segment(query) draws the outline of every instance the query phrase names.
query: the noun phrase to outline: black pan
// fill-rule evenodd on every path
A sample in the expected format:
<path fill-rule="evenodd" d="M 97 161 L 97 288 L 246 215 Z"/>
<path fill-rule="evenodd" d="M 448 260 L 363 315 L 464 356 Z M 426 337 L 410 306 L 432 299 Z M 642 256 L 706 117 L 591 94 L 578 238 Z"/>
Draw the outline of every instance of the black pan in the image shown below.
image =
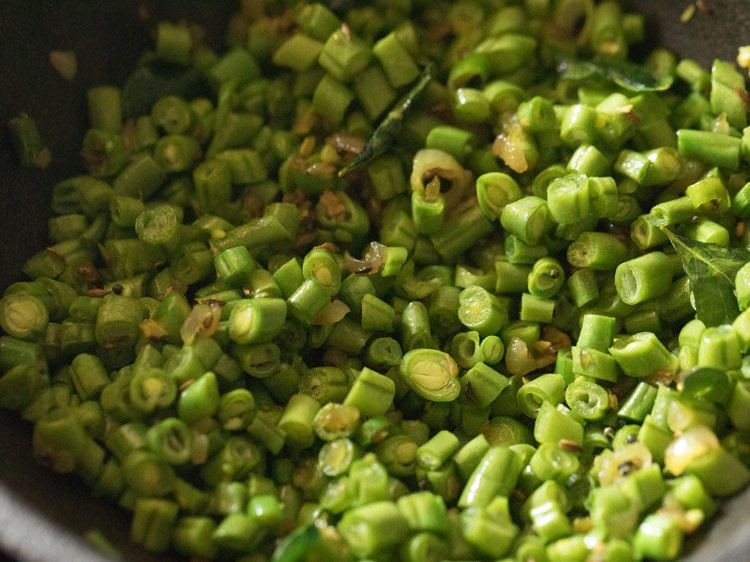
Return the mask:
<path fill-rule="evenodd" d="M 0 262 L 0 290 L 19 277 L 18 272 L 25 258 L 46 244 L 46 219 L 49 214 L 48 194 L 51 185 L 57 180 L 81 172 L 78 154 L 86 122 L 85 91 L 93 85 L 109 83 L 121 84 L 140 53 L 149 45 L 153 21 L 168 19 L 200 22 L 208 32 L 209 42 L 218 49 L 222 46 L 224 25 L 236 2 L 213 0 L 0 0 Z M 55 475 L 35 463 L 30 454 L 31 427 L 6 412 L 0 412 L 0 549 L 17 560 L 74 561 L 102 560 L 102 556 L 88 547 L 79 537 L 88 529 L 101 528 L 129 561 L 162 560 L 128 543 L 128 515 L 104 501 L 91 498 L 88 490 L 74 478 Z M 750 0 L 708 0 L 712 14 L 699 12 L 688 24 L 680 23 L 679 15 L 690 4 L 690 0 L 633 0 L 627 4 L 648 14 L 650 44 L 660 43 L 707 66 L 713 58 L 735 59 L 737 46 L 750 43 Z M 750 561 L 750 489 L 723 507 L 720 516 L 687 557 L 692 561 Z M 46 171 L 18 167 L 4 124 L 20 111 L 33 115 L 53 154 L 52 164 Z M 77 78 L 70 84 L 49 68 L 48 52 L 57 48 L 76 51 L 79 64 Z"/>

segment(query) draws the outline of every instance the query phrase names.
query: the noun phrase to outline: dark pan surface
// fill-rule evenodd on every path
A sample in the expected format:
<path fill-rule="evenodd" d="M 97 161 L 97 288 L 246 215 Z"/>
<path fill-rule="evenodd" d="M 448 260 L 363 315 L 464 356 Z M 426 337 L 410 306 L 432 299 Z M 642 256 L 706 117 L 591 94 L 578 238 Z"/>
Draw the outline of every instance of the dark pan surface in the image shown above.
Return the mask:
<path fill-rule="evenodd" d="M 217 0 L 139 0 L 121 1 L 99 0 L 0 0 L 0 221 L 0 290 L 17 278 L 23 260 L 46 244 L 46 219 L 49 214 L 48 191 L 55 181 L 81 171 L 78 154 L 86 122 L 85 90 L 95 84 L 122 83 L 142 50 L 149 45 L 153 20 L 166 19 L 201 22 L 214 46 L 222 46 L 222 29 L 235 3 Z M 90 529 L 99 527 L 129 560 L 160 560 L 127 543 L 128 516 L 107 502 L 91 498 L 87 489 L 75 479 L 52 474 L 34 462 L 30 455 L 31 427 L 5 412 L 0 412 L 0 549 L 20 560 L 101 560 L 101 556 L 88 548 L 78 536 Z M 712 15 L 699 13 L 686 25 L 678 20 L 689 0 L 634 0 L 627 3 L 649 15 L 649 42 L 663 44 L 708 66 L 713 58 L 735 59 L 737 46 L 750 43 L 750 0 L 710 0 Z M 723 507 L 721 518 L 710 530 L 689 561 L 741 561 L 750 560 L 750 527 L 746 522 L 750 507 L 750 490 Z M 22 111 L 34 116 L 54 158 L 48 170 L 23 169 L 18 166 L 5 127 L 6 120 Z M 78 57 L 78 75 L 72 83 L 65 82 L 50 68 L 47 56 L 54 49 L 74 50 Z M 150 19 L 144 22 L 137 13 L 150 13 Z"/>

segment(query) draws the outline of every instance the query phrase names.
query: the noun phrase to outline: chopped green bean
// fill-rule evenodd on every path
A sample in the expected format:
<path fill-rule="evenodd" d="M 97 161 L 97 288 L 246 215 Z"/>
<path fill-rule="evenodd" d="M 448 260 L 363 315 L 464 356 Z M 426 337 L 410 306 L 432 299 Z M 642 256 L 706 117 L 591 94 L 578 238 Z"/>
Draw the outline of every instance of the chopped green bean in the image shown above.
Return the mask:
<path fill-rule="evenodd" d="M 125 86 L 98 86 L 86 92 L 90 128 L 82 140 L 83 174 L 53 184 L 48 246 L 23 263 L 26 280 L 10 284 L 0 298 L 0 404 L 32 423 L 33 455 L 57 472 L 73 472 L 95 491 L 132 510 L 131 539 L 151 552 L 205 559 L 334 560 L 546 559 L 556 561 L 674 559 L 686 538 L 717 510 L 717 499 L 739 492 L 749 484 L 750 274 L 746 220 L 750 215 L 750 139 L 745 82 L 733 63 L 717 60 L 708 71 L 661 48 L 647 52 L 643 15 L 625 11 L 618 0 L 525 0 L 521 2 L 351 2 L 295 2 L 241 2 L 228 34 L 229 51 L 213 52 L 186 23 L 154 22 L 154 47 Z M 50 157 L 31 118 L 22 114 L 8 124 L 22 164 L 43 166 Z M 175 74 L 175 87 L 141 84 L 143 72 Z"/>

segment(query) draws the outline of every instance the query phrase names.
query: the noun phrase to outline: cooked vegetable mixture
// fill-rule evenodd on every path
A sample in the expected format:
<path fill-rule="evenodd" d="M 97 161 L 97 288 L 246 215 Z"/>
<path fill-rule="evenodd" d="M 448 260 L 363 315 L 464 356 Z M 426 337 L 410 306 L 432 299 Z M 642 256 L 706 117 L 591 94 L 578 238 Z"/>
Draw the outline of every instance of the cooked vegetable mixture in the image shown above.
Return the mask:
<path fill-rule="evenodd" d="M 82 144 L 83 173 L 53 186 L 48 246 L 24 263 L 25 280 L 9 286 L 0 302 L 0 404 L 34 424 L 33 453 L 56 472 L 74 472 L 98 494 L 132 512 L 131 538 L 146 549 L 199 559 L 439 561 L 443 560 L 594 561 L 668 560 L 680 556 L 684 537 L 704 527 L 723 498 L 743 490 L 750 480 L 750 261 L 750 133 L 745 79 L 733 63 L 717 60 L 709 70 L 660 48 L 635 62 L 627 56 L 644 38 L 644 19 L 611 0 L 413 0 L 321 4 L 247 0 L 229 25 L 229 51 L 214 53 L 187 24 L 159 23 L 154 44 L 124 86 L 93 87 L 88 93 L 90 125 Z M 11 124 L 24 164 L 34 161 L 44 146 L 32 120 L 25 115 Z"/>

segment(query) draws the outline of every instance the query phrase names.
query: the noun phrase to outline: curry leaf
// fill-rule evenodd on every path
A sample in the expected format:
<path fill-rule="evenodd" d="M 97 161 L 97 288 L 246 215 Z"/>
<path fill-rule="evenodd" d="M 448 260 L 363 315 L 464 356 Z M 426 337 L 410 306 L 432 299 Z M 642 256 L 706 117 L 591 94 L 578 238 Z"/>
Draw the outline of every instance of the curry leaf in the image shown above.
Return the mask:
<path fill-rule="evenodd" d="M 590 61 L 578 61 L 564 60 L 558 66 L 558 70 L 563 78 L 574 80 L 583 80 L 593 76 L 601 78 L 614 83 L 627 90 L 635 92 L 654 91 L 665 91 L 673 84 L 673 75 L 655 76 L 648 71 L 644 66 L 624 61 L 616 61 L 605 63 L 597 63 Z"/>
<path fill-rule="evenodd" d="M 423 71 L 420 78 L 386 116 L 376 129 L 361 151 L 352 162 L 340 170 L 338 176 L 342 177 L 350 172 L 367 165 L 376 158 L 386 152 L 393 146 L 397 144 L 399 139 L 405 118 L 407 117 L 413 104 L 432 79 L 433 65 L 429 64 Z"/>
<path fill-rule="evenodd" d="M 725 370 L 707 367 L 695 367 L 681 373 L 680 376 L 682 383 L 682 391 L 685 396 L 701 400 L 714 402 L 718 404 L 725 404 L 729 399 L 732 392 L 733 386 L 729 376 Z"/>
<path fill-rule="evenodd" d="M 682 261 L 683 267 L 690 281 L 697 317 L 708 326 L 731 323 L 739 313 L 735 291 L 734 281 L 737 271 L 750 260 L 750 252 L 742 248 L 734 248 L 694 241 L 676 234 L 667 229 L 663 229 Z"/>
<path fill-rule="evenodd" d="M 277 547 L 273 555 L 272 562 L 300 562 L 306 560 L 313 559 L 311 555 L 321 544 L 321 535 L 314 523 L 298 528 L 284 539 Z"/>

